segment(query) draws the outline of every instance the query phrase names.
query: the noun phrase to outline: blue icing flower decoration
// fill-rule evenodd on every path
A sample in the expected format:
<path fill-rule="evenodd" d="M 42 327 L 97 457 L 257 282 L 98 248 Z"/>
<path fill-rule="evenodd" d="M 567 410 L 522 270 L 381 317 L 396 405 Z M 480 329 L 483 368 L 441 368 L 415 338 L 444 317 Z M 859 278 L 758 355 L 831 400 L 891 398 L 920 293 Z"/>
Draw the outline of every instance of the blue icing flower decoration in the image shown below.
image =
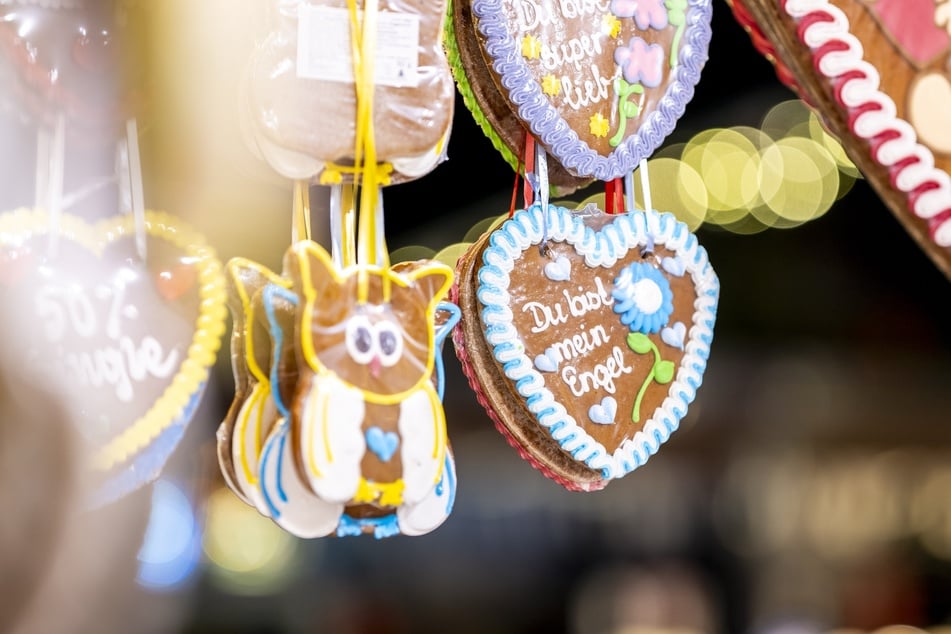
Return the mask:
<path fill-rule="evenodd" d="M 668 321 L 673 311 L 673 294 L 669 283 L 659 270 L 646 262 L 636 262 L 624 268 L 614 282 L 612 293 L 614 300 L 613 311 L 621 315 L 621 321 L 632 331 L 648 334 L 657 333 Z"/>

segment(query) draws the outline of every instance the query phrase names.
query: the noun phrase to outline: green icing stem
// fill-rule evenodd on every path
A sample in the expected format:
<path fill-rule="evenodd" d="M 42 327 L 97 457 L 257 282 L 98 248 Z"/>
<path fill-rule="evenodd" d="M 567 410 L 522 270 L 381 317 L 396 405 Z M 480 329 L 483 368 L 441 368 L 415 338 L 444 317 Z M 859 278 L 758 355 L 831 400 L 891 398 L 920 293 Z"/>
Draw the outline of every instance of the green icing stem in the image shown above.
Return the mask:
<path fill-rule="evenodd" d="M 673 68 L 677 66 L 678 62 L 678 54 L 680 42 L 685 25 L 681 22 L 676 31 L 672 43 L 670 67 Z"/>
<path fill-rule="evenodd" d="M 615 81 L 614 87 L 618 97 L 620 122 L 617 132 L 608 142 L 612 147 L 616 147 L 623 141 L 626 128 L 626 123 L 629 118 L 633 118 L 639 116 L 639 108 L 637 104 L 626 99 L 632 94 L 642 94 L 644 90 L 640 83 L 630 84 L 619 76 Z"/>
<path fill-rule="evenodd" d="M 646 377 L 636 397 L 632 412 L 632 421 L 637 424 L 640 420 L 640 409 L 642 400 L 650 383 L 655 380 L 658 384 L 667 384 L 673 379 L 673 364 L 672 362 L 661 359 L 659 350 L 656 345 L 645 335 L 637 334 L 638 339 L 649 344 L 651 353 L 653 353 L 654 361 L 650 371 Z M 643 354 L 632 346 L 629 337 L 628 344 L 634 353 Z M 664 376 L 658 377 L 658 371 L 663 367 L 664 371 Z"/>

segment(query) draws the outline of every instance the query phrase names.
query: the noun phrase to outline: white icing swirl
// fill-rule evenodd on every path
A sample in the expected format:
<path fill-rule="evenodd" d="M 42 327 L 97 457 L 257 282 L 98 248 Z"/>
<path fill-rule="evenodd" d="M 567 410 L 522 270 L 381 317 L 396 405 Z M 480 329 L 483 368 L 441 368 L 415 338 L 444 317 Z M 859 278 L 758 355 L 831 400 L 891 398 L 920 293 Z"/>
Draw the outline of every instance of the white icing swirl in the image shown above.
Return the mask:
<path fill-rule="evenodd" d="M 851 131 L 866 142 L 880 136 L 885 139 L 872 153 L 873 160 L 884 166 L 898 171 L 892 177 L 893 186 L 905 194 L 911 194 L 926 185 L 931 187 L 909 200 L 909 207 L 919 217 L 928 220 L 951 211 L 951 176 L 935 166 L 933 153 L 918 142 L 915 130 L 908 122 L 898 117 L 894 101 L 880 90 L 880 75 L 876 68 L 864 60 L 864 50 L 860 41 L 851 33 L 849 21 L 845 14 L 828 0 L 785 0 L 784 11 L 798 22 L 810 16 L 822 18 L 809 23 L 799 36 L 817 58 L 817 68 L 829 81 L 849 74 L 837 91 L 838 101 L 848 109 L 862 109 L 850 122 Z M 943 220 L 933 222 L 931 228 L 932 239 L 941 247 L 951 247 L 951 215 Z M 832 42 L 845 46 L 845 50 L 821 49 Z"/>

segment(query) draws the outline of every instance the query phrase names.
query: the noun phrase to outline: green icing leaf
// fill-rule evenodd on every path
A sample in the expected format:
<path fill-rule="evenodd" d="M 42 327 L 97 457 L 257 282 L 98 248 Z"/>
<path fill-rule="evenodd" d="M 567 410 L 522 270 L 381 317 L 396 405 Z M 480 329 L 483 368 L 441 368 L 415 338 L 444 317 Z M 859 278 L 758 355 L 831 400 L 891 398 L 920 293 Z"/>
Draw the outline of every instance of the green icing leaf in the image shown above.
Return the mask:
<path fill-rule="evenodd" d="M 664 360 L 657 364 L 654 369 L 654 378 L 657 383 L 662 384 L 668 384 L 673 378 L 675 370 L 675 365 L 672 361 Z"/>
<path fill-rule="evenodd" d="M 632 350 L 640 354 L 645 354 L 651 350 L 652 346 L 648 337 L 644 334 L 634 332 L 636 333 L 630 333 L 627 338 L 627 344 Z"/>

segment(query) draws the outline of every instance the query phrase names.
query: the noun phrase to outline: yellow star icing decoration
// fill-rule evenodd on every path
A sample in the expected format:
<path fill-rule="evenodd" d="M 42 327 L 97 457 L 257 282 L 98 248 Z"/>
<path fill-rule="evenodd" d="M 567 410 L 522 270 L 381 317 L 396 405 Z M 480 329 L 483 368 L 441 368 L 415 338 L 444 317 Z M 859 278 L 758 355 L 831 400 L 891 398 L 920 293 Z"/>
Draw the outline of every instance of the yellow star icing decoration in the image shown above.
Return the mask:
<path fill-rule="evenodd" d="M 543 91 L 546 95 L 555 96 L 559 94 L 561 89 L 561 84 L 553 74 L 549 74 L 543 78 L 542 85 Z"/>
<path fill-rule="evenodd" d="M 609 123 L 607 119 L 603 117 L 599 112 L 590 117 L 589 122 L 589 127 L 590 133 L 596 137 L 606 137 L 609 130 Z"/>
<path fill-rule="evenodd" d="M 614 14 L 604 14 L 602 18 L 602 29 L 604 33 L 609 35 L 612 38 L 617 38 L 621 28 L 621 22 Z"/>
<path fill-rule="evenodd" d="M 541 42 L 537 37 L 530 35 L 525 35 L 521 44 L 521 50 L 523 57 L 530 59 L 536 59 L 540 56 L 541 48 Z"/>

